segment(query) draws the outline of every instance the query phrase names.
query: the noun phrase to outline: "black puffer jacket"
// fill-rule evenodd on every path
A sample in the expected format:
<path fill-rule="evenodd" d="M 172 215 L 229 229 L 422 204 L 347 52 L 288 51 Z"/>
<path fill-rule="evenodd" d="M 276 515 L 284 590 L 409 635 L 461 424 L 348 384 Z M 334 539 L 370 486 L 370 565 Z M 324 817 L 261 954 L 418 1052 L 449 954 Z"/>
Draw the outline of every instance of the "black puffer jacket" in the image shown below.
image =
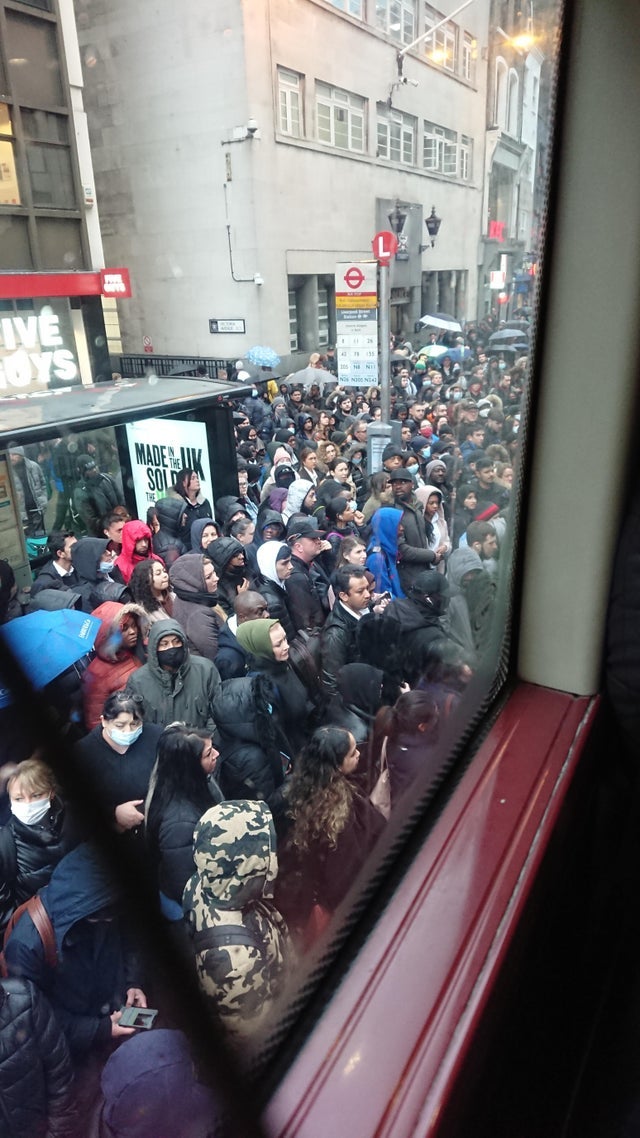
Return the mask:
<path fill-rule="evenodd" d="M 156 501 L 155 506 L 157 518 L 160 525 L 159 531 L 152 536 L 153 552 L 162 559 L 168 570 L 176 559 L 186 553 L 188 547 L 184 540 L 187 535 L 186 525 L 187 521 L 184 499 L 173 497 L 166 497 Z"/>
<path fill-rule="evenodd" d="M 266 577 L 260 575 L 255 582 L 255 588 L 267 601 L 270 618 L 278 620 L 285 630 L 289 644 L 293 640 L 296 634 L 296 630 L 293 623 L 285 590 Z"/>
<path fill-rule="evenodd" d="M 20 979 L 7 979 L 0 982 L 0 1133 L 3 1138 L 62 1138 L 75 1134 L 72 1090 L 73 1084 L 73 1071 L 65 1039 L 48 1003 L 32 982 Z"/>
<path fill-rule="evenodd" d="M 43 821 L 34 825 L 26 825 L 12 815 L 7 823 L 0 831 L 0 930 L 5 927 L 14 909 L 30 898 L 48 883 L 54 868 L 61 859 L 75 844 L 71 828 L 62 803 L 56 798 Z"/>
<path fill-rule="evenodd" d="M 212 797 L 198 806 L 185 797 L 173 798 L 163 810 L 161 817 L 154 817 L 152 798 L 150 807 L 147 836 L 158 867 L 158 886 L 165 895 L 181 905 L 185 884 L 195 871 L 193 856 L 193 836 L 196 825 L 203 813 L 222 799 L 220 794 Z"/>
<path fill-rule="evenodd" d="M 275 693 L 264 677 L 254 676 L 223 681 L 221 693 L 216 700 L 216 720 L 221 740 L 221 757 L 219 761 L 219 784 L 226 799 L 267 799 L 283 781 L 284 775 L 274 720 L 267 709 L 275 703 Z"/>

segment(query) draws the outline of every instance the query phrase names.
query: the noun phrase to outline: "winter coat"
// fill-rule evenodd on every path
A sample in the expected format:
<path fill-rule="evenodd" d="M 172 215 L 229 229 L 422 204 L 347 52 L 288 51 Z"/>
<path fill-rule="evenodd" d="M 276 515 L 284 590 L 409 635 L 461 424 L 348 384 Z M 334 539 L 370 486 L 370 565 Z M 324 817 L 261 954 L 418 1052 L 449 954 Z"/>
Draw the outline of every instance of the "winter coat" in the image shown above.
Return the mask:
<path fill-rule="evenodd" d="M 416 777 L 420 776 L 423 780 L 428 769 L 435 778 L 442 763 L 442 757 L 433 738 L 417 731 L 398 734 L 394 739 L 388 739 L 386 752 L 389 775 L 391 800 L 392 806 L 396 805 L 399 797 L 408 789 Z"/>
<path fill-rule="evenodd" d="M 206 551 L 202 546 L 201 542 L 204 529 L 209 525 L 214 525 L 219 534 L 220 528 L 217 522 L 211 517 L 205 518 L 201 518 L 193 522 L 191 529 L 191 548 L 189 552 L 196 554 L 205 555 Z"/>
<path fill-rule="evenodd" d="M 181 905 L 185 884 L 194 871 L 193 848 L 194 831 L 200 818 L 209 805 L 213 805 L 213 799 L 201 808 L 185 797 L 172 799 L 154 825 L 147 824 L 146 835 L 157 870 L 159 888 L 165 896 Z"/>
<path fill-rule="evenodd" d="M 186 634 L 177 621 L 168 619 L 153 623 L 149 635 L 147 663 L 128 678 L 127 691 L 143 696 L 145 708 L 145 722 L 166 725 L 175 721 L 185 722 L 191 726 L 215 730 L 214 706 L 221 687 L 219 674 L 211 661 L 189 653 Z M 161 668 L 157 655 L 158 641 L 164 636 L 171 633 L 177 634 L 185 648 L 185 659 L 176 673 L 170 673 Z"/>
<path fill-rule="evenodd" d="M 128 584 L 133 568 L 140 562 L 148 559 L 162 561 L 159 557 L 152 552 L 152 531 L 146 523 L 136 520 L 132 520 L 125 523 L 122 532 L 122 549 L 115 563 L 122 577 L 123 583 Z M 137 541 L 147 537 L 149 544 L 149 551 L 145 556 L 135 552 L 135 545 Z"/>
<path fill-rule="evenodd" d="M 184 910 L 191 929 L 198 977 L 202 988 L 235 1041 L 250 1039 L 262 1028 L 276 999 L 284 988 L 288 967 L 293 963 L 286 924 L 273 903 L 273 884 L 278 872 L 275 832 L 270 812 L 265 805 L 255 802 L 228 802 L 212 807 L 200 821 L 194 834 L 194 856 L 196 871 L 186 885 L 183 901 Z M 216 942 L 212 931 L 219 929 L 227 935 L 225 947 Z M 234 947 L 234 934 L 239 937 Z"/>
<path fill-rule="evenodd" d="M 407 595 L 417 575 L 424 569 L 435 564 L 435 551 L 429 548 L 425 524 L 423 506 L 413 494 L 408 502 L 399 503 L 403 515 L 402 520 L 403 531 L 398 540 L 399 560 L 399 577 L 403 590 Z"/>
<path fill-rule="evenodd" d="M 260 657 L 255 659 L 250 667 L 249 675 L 256 673 L 266 676 L 274 690 L 273 715 L 284 737 L 283 748 L 292 759 L 307 740 L 310 731 L 309 717 L 314 708 L 305 686 L 292 667 L 288 662 L 279 662 Z"/>
<path fill-rule="evenodd" d="M 240 553 L 246 554 L 242 544 L 233 537 L 223 537 L 210 546 L 207 555 L 213 563 L 219 578 L 218 587 L 218 595 L 219 603 L 228 617 L 234 614 L 234 602 L 237 595 L 237 589 L 248 574 L 245 555 L 245 567 L 237 570 L 229 568 L 229 563 L 233 557 Z"/>
<path fill-rule="evenodd" d="M 25 476 L 29 490 L 34 500 L 36 510 L 42 514 L 46 509 L 48 501 L 47 489 L 45 477 L 38 463 L 24 456 L 23 448 L 12 448 L 23 454 L 24 470 Z M 13 480 L 16 492 L 17 505 L 20 512 L 20 516 L 23 523 L 28 522 L 28 514 L 23 483 L 19 473 L 20 465 L 13 468 Z"/>
<path fill-rule="evenodd" d="M 60 799 L 54 798 L 50 809 L 43 819 L 34 825 L 26 825 L 12 814 L 5 826 L 0 829 L 0 929 L 4 929 L 13 911 L 47 884 L 56 865 L 71 848 L 75 839 L 68 815 Z"/>
<path fill-rule="evenodd" d="M 377 619 L 369 612 L 358 619 L 349 612 L 338 599 L 321 632 L 322 679 L 327 691 L 334 693 L 336 689 L 336 675 L 344 665 L 358 662 L 358 630 L 363 621 Z"/>
<path fill-rule="evenodd" d="M 184 542 L 188 551 L 192 548 L 191 534 L 191 527 L 196 520 L 212 517 L 212 508 L 208 499 L 199 492 L 195 504 L 185 498 L 181 499 L 183 504 L 185 520 L 184 527 Z"/>
<path fill-rule="evenodd" d="M 220 630 L 218 641 L 218 651 L 216 657 L 216 666 L 222 680 L 243 677 L 246 673 L 249 662 L 249 657 L 238 641 L 228 622 Z"/>
<path fill-rule="evenodd" d="M 212 1091 L 196 1081 L 193 1061 L 187 1038 L 180 1031 L 154 1027 L 153 1031 L 140 1031 L 123 1041 L 111 1055 L 104 1067 L 101 1078 L 103 1102 L 100 1111 L 99 1138 L 159 1138 L 162 1134 L 175 1138 L 212 1138 L 220 1111 Z"/>
<path fill-rule="evenodd" d="M 113 511 L 116 506 L 120 504 L 120 495 L 113 478 L 109 475 L 100 473 L 94 478 L 88 478 L 79 485 L 74 492 L 74 506 L 89 534 L 99 538 L 102 534 L 102 520 Z"/>
<path fill-rule="evenodd" d="M 293 570 L 285 585 L 292 620 L 296 633 L 302 629 L 322 628 L 324 624 L 328 611 L 324 606 L 322 598 L 322 591 L 318 580 L 311 567 L 294 555 L 291 559 Z"/>
<path fill-rule="evenodd" d="M 102 622 L 94 643 L 95 655 L 82 677 L 82 689 L 85 727 L 90 730 L 99 723 L 105 701 L 110 694 L 125 688 L 129 675 L 142 665 L 135 652 L 123 647 L 121 630 L 124 620 L 130 616 L 134 618 L 138 627 L 140 643 L 146 637 L 149 625 L 147 614 L 141 606 L 133 604 L 123 605 L 114 601 L 106 601 L 91 613 Z"/>
<path fill-rule="evenodd" d="M 414 683 L 424 670 L 431 656 L 434 647 L 450 640 L 445 618 L 448 589 L 446 580 L 439 574 L 433 574 L 431 598 L 435 599 L 437 593 L 440 597 L 440 603 L 428 603 L 414 593 L 409 597 L 394 601 L 386 608 L 383 619 L 389 638 L 403 662 L 403 675 L 409 683 Z"/>
<path fill-rule="evenodd" d="M 382 507 L 373 514 L 371 520 L 371 535 L 367 548 L 366 568 L 375 576 L 375 593 L 389 592 L 394 599 L 404 596 L 397 567 L 399 534 L 398 529 L 402 519 L 402 510 L 390 507 Z"/>
<path fill-rule="evenodd" d="M 293 514 L 308 512 L 303 509 L 303 503 L 310 491 L 315 486 L 310 477 L 305 477 L 302 470 L 300 476 L 288 487 L 286 503 L 281 515 L 286 523 Z"/>
<path fill-rule="evenodd" d="M 99 564 L 109 543 L 106 538 L 83 537 L 72 546 L 71 555 L 74 568 L 77 572 L 79 584 L 73 591 L 80 593 L 82 611 L 91 613 L 102 603 L 109 600 L 125 603 L 131 599 L 126 585 L 112 580 L 110 576 L 99 571 Z"/>
<path fill-rule="evenodd" d="M 57 966 L 52 969 L 46 962 L 44 944 L 29 915 L 25 913 L 16 924 L 7 943 L 5 955 L 9 975 L 32 981 L 46 996 L 64 1033 L 72 1055 L 79 1058 L 95 1045 L 107 1043 L 111 1038 L 110 1012 L 122 1006 L 128 987 L 142 987 L 138 963 L 125 946 L 119 921 L 88 923 L 86 918 L 116 901 L 115 886 L 87 844 L 82 844 L 66 855 L 55 868 L 49 884 L 38 894 L 53 926 L 57 953 Z"/>
<path fill-rule="evenodd" d="M 0 1130 L 3 1138 L 70 1138 L 78 1133 L 73 1123 L 76 1119 L 73 1103 L 73 1069 L 65 1038 L 48 1002 L 34 984 L 24 978 L 3 979 L 0 984 Z"/>
<path fill-rule="evenodd" d="M 225 798 L 266 799 L 282 784 L 284 773 L 279 744 L 285 742 L 276 736 L 276 723 L 268 708 L 273 706 L 275 696 L 270 684 L 262 676 L 255 676 L 225 680 L 216 701 L 216 719 L 221 739 L 218 779 Z M 271 727 L 272 739 L 268 738 L 265 731 Z"/>
<path fill-rule="evenodd" d="M 186 526 L 187 521 L 184 500 L 178 496 L 168 496 L 156 501 L 155 505 L 156 513 L 160 528 L 153 536 L 153 552 L 162 559 L 168 569 L 178 557 L 187 552 L 187 546 L 185 542 Z"/>
<path fill-rule="evenodd" d="M 195 653 L 212 661 L 216 658 L 219 634 L 226 622 L 226 617 L 218 601 L 217 594 L 207 593 L 204 578 L 204 556 L 191 553 L 178 558 L 172 565 L 170 571 L 171 586 L 176 596 L 173 606 L 173 618 L 179 622 L 187 635 L 189 646 Z"/>
<path fill-rule="evenodd" d="M 475 551 L 466 546 L 461 546 L 450 556 L 447 568 L 447 576 L 451 589 L 451 596 L 447 617 L 447 630 L 451 638 L 465 650 L 468 662 L 473 665 L 486 649 L 495 602 L 496 583 L 485 570 L 481 559 Z M 473 571 L 474 575 L 472 581 L 464 582 L 463 577 Z"/>
<path fill-rule="evenodd" d="M 256 541 L 258 545 L 264 542 L 264 529 L 269 525 L 279 525 L 282 538 L 281 544 L 284 540 L 284 535 L 285 529 L 282 516 L 278 511 L 272 509 L 267 505 L 263 504 L 260 508 L 256 525 Z M 269 539 L 273 541 L 278 539 Z"/>
<path fill-rule="evenodd" d="M 62 576 L 55 567 L 53 560 L 46 563 L 39 572 L 34 583 L 32 584 L 30 592 L 31 598 L 35 597 L 38 593 L 46 589 L 71 590 L 76 590 L 79 583 L 77 571 L 73 568 L 71 572 Z"/>

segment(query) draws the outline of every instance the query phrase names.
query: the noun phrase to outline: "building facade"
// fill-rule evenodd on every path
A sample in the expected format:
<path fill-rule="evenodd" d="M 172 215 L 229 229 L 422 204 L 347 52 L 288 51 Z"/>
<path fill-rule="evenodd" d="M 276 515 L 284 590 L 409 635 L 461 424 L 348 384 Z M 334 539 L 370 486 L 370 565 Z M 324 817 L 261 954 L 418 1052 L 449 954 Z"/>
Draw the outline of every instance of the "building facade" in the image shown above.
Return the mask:
<path fill-rule="evenodd" d="M 391 278 L 392 329 L 411 337 L 421 314 L 442 309 L 462 319 L 476 318 L 486 187 L 485 138 L 488 79 L 490 0 L 471 0 L 453 21 L 447 17 L 461 6 L 448 0 L 444 11 L 420 0 L 208 0 L 181 6 L 157 0 L 152 21 L 144 7 L 121 0 L 76 0 L 91 145 L 107 260 L 131 266 L 133 298 L 121 312 L 124 350 L 237 358 L 253 343 L 270 343 L 292 366 L 308 353 L 334 341 L 334 273 L 337 262 L 370 259 L 373 233 L 390 228 L 389 214 L 398 209 L 406 218 Z M 434 207 L 442 225 L 433 247 L 424 223 Z M 219 331 L 229 319 L 245 332 Z"/>

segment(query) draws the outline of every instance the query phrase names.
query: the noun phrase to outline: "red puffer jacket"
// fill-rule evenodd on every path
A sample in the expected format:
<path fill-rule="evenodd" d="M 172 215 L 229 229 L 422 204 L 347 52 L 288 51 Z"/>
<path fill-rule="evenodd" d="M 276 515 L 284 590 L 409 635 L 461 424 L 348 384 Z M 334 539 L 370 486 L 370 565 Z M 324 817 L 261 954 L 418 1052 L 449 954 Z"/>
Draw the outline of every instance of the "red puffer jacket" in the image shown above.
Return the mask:
<path fill-rule="evenodd" d="M 124 688 L 131 673 L 141 666 L 143 660 L 137 657 L 134 650 L 123 647 L 121 628 L 125 619 L 131 615 L 138 626 L 138 644 L 147 636 L 149 624 L 148 616 L 142 607 L 132 603 L 124 605 L 113 601 L 106 601 L 95 609 L 91 615 L 98 617 L 102 622 L 95 641 L 95 656 L 82 678 L 84 719 L 86 728 L 90 730 L 99 723 L 105 701 L 109 695 Z"/>

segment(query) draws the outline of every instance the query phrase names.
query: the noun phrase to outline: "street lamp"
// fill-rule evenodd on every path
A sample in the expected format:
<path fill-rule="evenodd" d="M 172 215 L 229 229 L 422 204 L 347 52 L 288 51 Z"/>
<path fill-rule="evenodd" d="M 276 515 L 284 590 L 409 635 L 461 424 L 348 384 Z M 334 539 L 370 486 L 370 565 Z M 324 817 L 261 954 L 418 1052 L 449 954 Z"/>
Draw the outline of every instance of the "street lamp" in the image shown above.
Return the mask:
<path fill-rule="evenodd" d="M 431 213 L 425 221 L 425 223 L 430 240 L 430 247 L 434 247 L 436 238 L 439 232 L 440 227 L 442 223 L 442 219 L 436 215 L 435 206 L 432 206 Z M 429 245 L 420 245 L 419 249 L 421 253 L 428 249 Z"/>
<path fill-rule="evenodd" d="M 398 237 L 402 232 L 408 215 L 400 209 L 400 205 L 398 200 L 396 200 L 394 209 L 388 216 L 391 228 L 394 234 Z"/>

